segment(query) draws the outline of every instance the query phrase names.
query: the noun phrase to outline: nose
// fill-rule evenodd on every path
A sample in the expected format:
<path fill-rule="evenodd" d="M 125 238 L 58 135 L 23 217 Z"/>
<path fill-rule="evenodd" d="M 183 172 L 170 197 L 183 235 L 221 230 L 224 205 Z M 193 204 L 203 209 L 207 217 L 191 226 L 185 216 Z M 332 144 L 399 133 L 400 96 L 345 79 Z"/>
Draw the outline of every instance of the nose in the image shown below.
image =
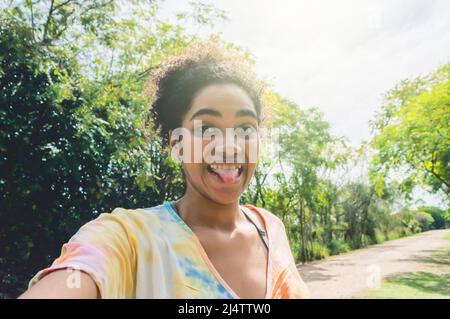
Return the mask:
<path fill-rule="evenodd" d="M 221 163 L 237 163 L 244 162 L 244 157 L 243 159 L 244 154 L 241 147 L 234 137 L 229 138 L 224 138 L 224 141 L 220 142 L 220 140 L 215 146 L 215 158 L 216 162 Z"/>

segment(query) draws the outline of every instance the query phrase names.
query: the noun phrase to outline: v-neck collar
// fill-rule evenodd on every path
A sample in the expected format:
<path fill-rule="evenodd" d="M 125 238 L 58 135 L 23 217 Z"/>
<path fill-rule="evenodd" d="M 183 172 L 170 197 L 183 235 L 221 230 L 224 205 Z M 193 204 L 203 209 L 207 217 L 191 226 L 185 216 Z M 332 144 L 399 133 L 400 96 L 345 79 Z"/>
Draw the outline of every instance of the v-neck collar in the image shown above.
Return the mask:
<path fill-rule="evenodd" d="M 173 202 L 167 202 L 163 204 L 167 210 L 187 231 L 192 237 L 206 265 L 210 272 L 214 275 L 216 279 L 223 287 L 226 290 L 236 299 L 241 299 L 227 283 L 222 277 L 213 264 L 209 258 L 205 250 L 198 237 L 195 233 L 177 213 L 172 206 Z M 268 250 L 267 254 L 266 275 L 266 289 L 264 299 L 268 299 L 270 295 L 271 288 L 271 275 L 271 253 L 272 249 L 271 244 L 271 235 L 269 234 L 267 225 L 264 225 L 266 234 L 268 238 Z M 240 206 L 241 209 L 247 209 L 246 207 Z"/>

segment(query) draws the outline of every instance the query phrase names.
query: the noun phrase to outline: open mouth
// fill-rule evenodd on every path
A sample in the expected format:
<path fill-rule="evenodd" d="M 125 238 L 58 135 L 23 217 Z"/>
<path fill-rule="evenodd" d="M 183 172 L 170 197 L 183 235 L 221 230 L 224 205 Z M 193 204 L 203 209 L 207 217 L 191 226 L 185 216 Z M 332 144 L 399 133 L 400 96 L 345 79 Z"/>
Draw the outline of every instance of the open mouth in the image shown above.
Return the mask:
<path fill-rule="evenodd" d="M 218 177 L 223 183 L 228 184 L 232 184 L 237 182 L 242 173 L 244 168 L 242 164 L 208 164 L 207 167 L 208 172 Z"/>

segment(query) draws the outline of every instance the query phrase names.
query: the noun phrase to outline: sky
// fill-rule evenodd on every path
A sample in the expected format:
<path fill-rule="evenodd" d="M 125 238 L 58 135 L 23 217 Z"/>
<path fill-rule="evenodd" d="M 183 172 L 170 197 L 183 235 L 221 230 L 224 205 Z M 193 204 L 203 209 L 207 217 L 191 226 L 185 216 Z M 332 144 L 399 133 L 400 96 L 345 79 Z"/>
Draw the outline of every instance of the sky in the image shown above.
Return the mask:
<path fill-rule="evenodd" d="M 440 66 L 450 61 L 450 0 L 328 0 L 299 0 L 295 1 L 279 0 L 216 0 L 207 2 L 227 12 L 228 20 L 217 24 L 215 29 L 223 38 L 249 50 L 255 60 L 257 73 L 272 84 L 275 91 L 304 107 L 318 107 L 331 125 L 331 130 L 336 136 L 346 136 L 352 146 L 357 146 L 364 140 L 370 140 L 371 132 L 368 124 L 382 104 L 383 95 L 402 79 L 424 75 L 435 70 Z M 165 10 L 172 11 L 180 10 L 187 1 L 166 0 L 163 6 Z"/>
<path fill-rule="evenodd" d="M 353 146 L 358 146 L 362 140 L 370 140 L 370 129 L 368 123 L 382 103 L 382 95 L 402 79 L 428 74 L 443 64 L 450 62 L 450 0 L 194 0 L 210 4 L 226 12 L 228 21 L 218 22 L 213 31 L 220 34 L 225 39 L 247 49 L 253 53 L 258 74 L 269 81 L 275 90 L 303 107 L 318 107 L 330 123 L 333 134 L 347 137 Z M 160 0 L 161 13 L 172 19 L 176 12 L 186 10 L 192 0 Z M 189 30 L 190 25 L 182 25 Z"/>
<path fill-rule="evenodd" d="M 363 1 L 359 0 L 321 1 L 223 0 L 211 1 L 215 6 L 228 12 L 229 21 L 221 24 L 217 28 L 224 38 L 249 49 L 255 56 L 257 72 L 272 83 L 276 91 L 305 107 L 312 106 L 318 107 L 324 114 L 335 134 L 346 136 L 355 147 L 364 139 L 371 139 L 368 123 L 382 103 L 383 94 L 402 79 L 425 74 L 450 61 L 450 1 L 416 0 Z"/>

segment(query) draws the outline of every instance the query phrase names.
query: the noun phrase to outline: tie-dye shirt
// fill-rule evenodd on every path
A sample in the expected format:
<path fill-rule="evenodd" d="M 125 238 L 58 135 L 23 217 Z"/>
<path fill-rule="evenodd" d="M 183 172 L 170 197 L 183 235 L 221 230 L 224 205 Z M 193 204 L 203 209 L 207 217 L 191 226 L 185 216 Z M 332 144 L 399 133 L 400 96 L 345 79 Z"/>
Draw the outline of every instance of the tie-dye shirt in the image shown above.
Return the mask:
<path fill-rule="evenodd" d="M 198 238 L 191 229 L 174 210 L 169 202 L 152 208 L 132 210 L 117 208 L 110 214 L 102 214 L 97 218 L 81 227 L 77 233 L 63 246 L 60 257 L 55 260 L 51 266 L 38 272 L 30 281 L 30 287 L 47 274 L 58 269 L 78 269 L 90 275 L 97 285 L 102 298 L 239 298 L 222 278 L 209 259 Z M 296 268 L 286 235 L 284 226 L 280 219 L 266 210 L 249 205 L 242 205 L 245 212 L 258 220 L 265 229 L 269 243 L 266 298 L 302 298 L 308 295 L 307 289 Z"/>

